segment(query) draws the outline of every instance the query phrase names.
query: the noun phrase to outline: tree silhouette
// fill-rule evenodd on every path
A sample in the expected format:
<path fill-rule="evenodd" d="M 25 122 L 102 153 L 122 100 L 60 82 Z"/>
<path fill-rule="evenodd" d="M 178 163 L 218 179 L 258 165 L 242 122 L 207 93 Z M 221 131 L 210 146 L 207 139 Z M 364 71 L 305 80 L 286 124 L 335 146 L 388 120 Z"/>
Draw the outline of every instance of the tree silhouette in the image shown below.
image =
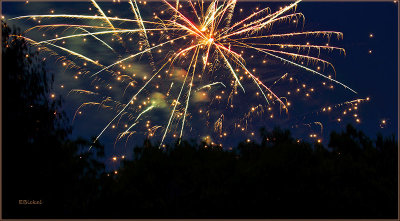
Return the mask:
<path fill-rule="evenodd" d="M 131 218 L 395 218 L 397 214 L 396 202 L 397 190 L 396 158 L 397 154 L 397 143 L 393 137 L 385 139 L 380 135 L 375 142 L 349 125 L 344 132 L 331 134 L 330 149 L 316 143 L 298 142 L 292 138 L 289 131 L 277 128 L 270 132 L 264 130 L 261 134 L 263 138 L 261 144 L 244 142 L 238 145 L 238 152 L 222 150 L 219 146 L 181 142 L 168 147 L 164 150 L 158 149 L 158 145 L 152 145 L 150 141 L 145 141 L 143 146 L 134 148 L 136 156 L 131 160 L 125 160 L 119 171 L 109 183 L 109 195 L 101 202 L 114 202 L 103 205 L 105 209 L 100 210 L 94 217 Z"/>
<path fill-rule="evenodd" d="M 51 98 L 51 92 L 53 80 L 53 75 L 48 73 L 39 55 L 39 51 L 29 46 L 25 40 L 21 38 L 18 30 L 9 28 L 2 20 L 2 113 L 3 123 L 2 127 L 3 173 L 3 213 L 5 218 L 54 218 L 69 214 L 73 211 L 77 213 L 88 205 L 86 201 L 96 199 L 93 191 L 99 189 L 95 181 L 105 167 L 96 160 L 104 153 L 101 145 L 95 145 L 96 152 L 82 152 L 82 148 L 87 148 L 89 143 L 81 139 L 71 141 L 68 136 L 72 132 L 65 115 L 61 110 L 62 98 Z M 33 205 L 23 205 L 23 200 L 41 201 L 43 204 Z"/>

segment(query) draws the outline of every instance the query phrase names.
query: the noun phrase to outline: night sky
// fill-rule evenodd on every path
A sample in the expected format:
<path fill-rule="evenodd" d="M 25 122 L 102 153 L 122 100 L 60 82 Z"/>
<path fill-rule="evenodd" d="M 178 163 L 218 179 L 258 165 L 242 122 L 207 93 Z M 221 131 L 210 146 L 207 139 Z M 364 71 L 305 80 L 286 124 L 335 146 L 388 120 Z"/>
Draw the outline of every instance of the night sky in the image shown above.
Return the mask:
<path fill-rule="evenodd" d="M 398 108 L 398 3 L 393 1 L 382 2 L 301 2 L 295 11 L 305 14 L 304 31 L 337 31 L 343 33 L 344 39 L 332 38 L 328 44 L 346 49 L 346 55 L 337 51 L 321 52 L 321 57 L 332 63 L 336 71 L 336 79 L 355 90 L 357 94 L 323 78 L 272 58 L 245 51 L 246 65 L 251 69 L 256 69 L 261 81 L 271 88 L 279 97 L 286 97 L 291 104 L 288 114 L 279 110 L 279 103 L 268 105 L 256 94 L 257 90 L 249 81 L 243 80 L 244 87 L 250 88 L 244 93 L 238 89 L 239 94 L 234 99 L 235 108 L 227 108 L 227 94 L 233 90 L 217 85 L 206 92 L 209 99 L 200 98 L 194 93 L 188 112 L 183 138 L 200 140 L 210 136 L 208 140 L 220 144 L 225 148 L 234 147 L 240 141 L 257 139 L 260 126 L 270 129 L 276 126 L 286 129 L 290 129 L 295 137 L 301 140 L 318 141 L 327 144 L 330 132 L 344 130 L 346 123 L 351 123 L 373 138 L 379 132 L 385 135 L 398 134 Z M 71 120 L 77 115 L 73 123 L 73 137 L 81 136 L 86 138 L 97 136 L 117 112 L 109 108 L 85 107 L 76 112 L 77 108 L 84 102 L 93 101 L 100 101 L 107 97 L 126 104 L 138 88 L 127 88 L 126 83 L 112 78 L 103 73 L 96 78 L 89 77 L 100 68 L 82 66 L 89 74 L 78 75 L 77 69 L 65 67 L 58 57 L 42 54 L 46 59 L 47 70 L 55 74 L 54 94 L 63 96 L 65 102 L 63 108 Z M 122 117 L 120 124 L 112 123 L 117 128 L 108 128 L 99 140 L 106 146 L 106 157 L 110 159 L 114 156 L 131 156 L 131 146 L 140 145 L 148 134 L 144 134 L 147 128 L 146 124 L 165 126 L 172 107 L 168 102 L 160 101 L 162 107 L 152 110 L 145 114 L 134 130 L 138 131 L 127 141 L 123 139 L 114 145 L 114 141 L 125 125 L 131 125 L 134 120 Z M 68 14 L 95 15 L 95 9 L 89 2 L 69 3 L 33 2 L 2 2 L 2 12 L 6 20 L 18 16 L 48 14 L 54 9 L 54 14 Z M 117 39 L 111 43 L 109 35 L 106 37 L 116 52 L 92 43 L 94 38 L 68 40 L 64 46 L 61 40 L 58 44 L 87 55 L 107 66 L 118 58 L 123 58 L 138 47 L 135 37 L 131 42 L 128 35 L 124 35 L 124 43 L 120 44 Z M 270 7 L 273 12 L 288 3 L 269 3 L 239 2 L 236 7 L 233 22 L 244 18 L 257 8 Z M 127 2 L 116 3 L 108 2 L 99 2 L 100 7 L 108 14 L 122 18 L 134 18 Z M 139 60 L 130 61 L 131 69 L 128 74 L 136 73 L 138 77 L 151 76 L 151 66 L 148 58 L 144 56 Z M 140 7 L 144 20 L 151 17 L 153 12 L 161 12 L 166 8 L 160 3 L 152 2 Z M 211 82 L 220 82 L 231 78 L 227 69 L 219 68 L 211 75 L 203 77 Z M 170 92 L 177 94 L 180 87 L 176 86 L 183 80 L 174 77 L 171 81 L 161 80 L 157 83 L 162 94 L 171 87 L 170 82 L 176 82 Z M 36 20 L 7 20 L 10 25 L 16 25 L 23 30 L 38 24 Z M 283 23 L 271 29 L 288 33 L 301 30 L 302 24 L 297 27 Z M 56 29 L 25 34 L 33 39 L 42 40 L 41 33 L 54 34 Z M 326 44 L 326 39 L 322 37 L 312 37 L 308 39 L 296 39 L 296 41 L 307 41 L 311 43 Z M 174 134 L 180 134 L 180 125 L 166 135 L 165 143 L 172 142 Z M 353 106 L 342 103 L 358 99 L 367 99 L 358 104 L 357 111 Z M 96 95 L 71 92 L 74 88 L 95 91 Z M 222 133 L 216 132 L 215 123 L 223 115 Z M 144 92 L 150 97 L 157 100 L 158 96 L 153 89 L 149 88 Z M 155 66 L 160 65 L 157 61 L 165 59 L 166 55 L 154 53 Z M 264 111 L 255 110 L 249 117 L 245 116 L 251 108 L 259 105 Z M 160 140 L 164 132 L 162 128 L 156 130 L 156 140 Z M 68 19 L 49 19 L 48 24 L 68 21 Z M 134 119 L 140 111 L 132 109 L 128 111 Z M 326 68 L 324 74 L 333 75 L 332 69 Z M 72 56 L 67 56 L 78 64 L 83 64 Z M 217 95 L 223 96 L 221 100 L 210 98 Z M 137 80 L 138 87 L 146 81 Z M 60 55 L 65 55 L 61 50 L 54 50 Z M 172 46 L 162 50 L 173 50 Z M 208 111 L 208 118 L 203 114 Z M 279 78 L 288 73 L 284 79 Z M 64 35 L 60 30 L 57 34 Z"/>

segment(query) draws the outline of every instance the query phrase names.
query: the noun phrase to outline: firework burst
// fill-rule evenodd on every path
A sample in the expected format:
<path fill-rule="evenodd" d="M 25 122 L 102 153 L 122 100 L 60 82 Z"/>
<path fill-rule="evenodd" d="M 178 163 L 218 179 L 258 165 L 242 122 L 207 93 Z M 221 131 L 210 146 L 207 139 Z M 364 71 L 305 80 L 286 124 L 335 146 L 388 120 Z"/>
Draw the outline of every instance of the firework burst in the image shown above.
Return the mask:
<path fill-rule="evenodd" d="M 287 31 L 304 25 L 304 15 L 295 11 L 300 0 L 274 11 L 269 8 L 257 8 L 247 16 L 236 16 L 244 10 L 238 9 L 236 0 L 188 1 L 184 2 L 177 0 L 173 3 L 163 0 L 157 11 L 149 16 L 148 9 L 144 12 L 140 8 L 150 4 L 133 0 L 128 1 L 133 18 L 120 18 L 109 15 L 93 0 L 90 11 L 97 11 L 95 15 L 53 14 L 20 16 L 12 20 L 31 19 L 39 23 L 26 30 L 24 38 L 30 43 L 57 56 L 65 67 L 80 70 L 73 78 L 84 77 L 91 80 L 92 90 L 76 89 L 69 92 L 82 94 L 89 97 L 97 97 L 96 101 L 85 102 L 77 109 L 74 118 L 85 108 L 93 106 L 112 110 L 115 114 L 98 133 L 96 141 L 107 131 L 116 127 L 123 128 L 116 138 L 116 142 L 140 134 L 150 137 L 158 137 L 161 148 L 168 137 L 180 139 L 194 127 L 191 121 L 197 122 L 196 118 L 205 119 L 205 125 L 212 127 L 216 136 L 222 139 L 228 136 L 225 111 L 230 112 L 229 116 L 238 109 L 245 113 L 230 125 L 236 130 L 247 131 L 253 136 L 254 132 L 248 130 L 248 123 L 253 116 L 265 116 L 270 119 L 274 118 L 273 107 L 279 104 L 279 113 L 288 115 L 291 104 L 287 98 L 290 94 L 279 93 L 272 89 L 284 81 L 293 81 L 293 77 L 289 78 L 287 72 L 273 80 L 272 84 L 268 78 L 268 71 L 259 71 L 251 67 L 253 56 L 263 64 L 273 61 L 316 75 L 327 82 L 338 85 L 356 94 L 354 90 L 324 72 L 328 72 L 337 76 L 332 63 L 320 57 L 322 53 L 334 51 L 345 54 L 345 49 L 329 45 L 330 38 L 342 39 L 342 33 L 334 31 Z M 66 41 L 72 41 L 80 38 L 80 44 L 90 40 L 96 47 L 104 49 L 101 57 L 83 53 L 66 45 Z M 256 104 L 247 106 L 234 101 L 234 96 L 256 94 Z M 119 96 L 103 96 L 100 89 L 112 91 L 111 79 L 117 82 L 122 90 L 118 91 Z M 324 44 L 297 43 L 310 37 L 324 39 Z M 36 40 L 28 34 L 35 31 L 41 31 L 43 40 Z M 138 64 L 151 66 L 150 71 L 137 70 Z M 322 129 L 321 122 L 313 122 Z M 165 115 L 164 119 L 154 115 Z M 163 114 L 153 113 L 162 110 Z"/>

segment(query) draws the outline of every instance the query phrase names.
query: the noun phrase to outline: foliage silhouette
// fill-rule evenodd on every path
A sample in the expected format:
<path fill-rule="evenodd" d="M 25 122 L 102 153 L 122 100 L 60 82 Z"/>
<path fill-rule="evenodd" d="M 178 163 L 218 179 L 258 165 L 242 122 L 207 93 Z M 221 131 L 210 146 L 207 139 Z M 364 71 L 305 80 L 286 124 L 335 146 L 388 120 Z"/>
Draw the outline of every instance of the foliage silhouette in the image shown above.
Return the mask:
<path fill-rule="evenodd" d="M 177 143 L 162 150 L 158 149 L 158 145 L 151 145 L 151 141 L 145 141 L 144 146 L 135 148 L 136 157 L 131 160 L 125 160 L 117 174 L 113 176 L 112 183 L 109 188 L 109 194 L 103 209 L 99 209 L 95 217 L 131 218 L 395 218 L 397 214 L 397 141 L 392 137 L 384 139 L 380 134 L 375 143 L 349 124 L 343 133 L 332 133 L 328 149 L 319 144 L 299 142 L 292 138 L 289 131 L 277 128 L 270 132 L 262 130 L 262 144 L 242 142 L 238 146 L 237 151 L 224 151 L 220 147 L 203 144 L 196 145 L 185 142 Z"/>
<path fill-rule="evenodd" d="M 9 28 L 2 20 L 2 111 L 3 129 L 2 133 L 3 203 L 3 217 L 8 218 L 50 218 L 58 216 L 67 216 L 72 209 L 77 213 L 87 210 L 86 206 L 91 205 L 90 201 L 96 199 L 98 183 L 98 178 L 104 169 L 104 165 L 97 160 L 103 154 L 103 146 L 95 144 L 96 151 L 84 153 L 81 151 L 91 143 L 82 139 L 70 140 L 68 136 L 72 130 L 65 115 L 61 110 L 62 98 L 51 98 L 50 92 L 53 82 L 53 75 L 48 73 L 39 55 L 39 51 L 29 46 L 25 40 L 21 38 L 18 30 Z M 43 203 L 39 205 L 27 205 L 21 204 L 20 200 L 39 201 Z"/>

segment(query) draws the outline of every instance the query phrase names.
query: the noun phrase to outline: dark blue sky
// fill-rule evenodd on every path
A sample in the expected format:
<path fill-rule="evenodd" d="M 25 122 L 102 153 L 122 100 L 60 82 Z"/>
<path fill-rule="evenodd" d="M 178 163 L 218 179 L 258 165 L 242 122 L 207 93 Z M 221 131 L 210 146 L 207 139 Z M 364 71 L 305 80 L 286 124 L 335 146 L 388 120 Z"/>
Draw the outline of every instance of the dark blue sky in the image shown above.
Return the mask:
<path fill-rule="evenodd" d="M 342 31 L 344 35 L 343 41 L 339 42 L 342 47 L 346 49 L 347 56 L 335 60 L 334 64 L 337 71 L 337 76 L 341 81 L 346 82 L 362 96 L 370 96 L 372 101 L 359 111 L 365 120 L 358 127 L 366 132 L 373 137 L 378 131 L 387 134 L 393 133 L 397 135 L 398 106 L 398 4 L 393 2 L 339 2 L 331 3 L 305 2 L 299 6 L 298 10 L 304 13 L 307 18 L 307 26 L 323 29 L 329 29 Z M 379 127 L 379 121 L 386 118 L 390 123 L 384 130 Z M 368 50 L 372 50 L 371 55 Z M 372 38 L 368 35 L 373 34 Z"/>
<path fill-rule="evenodd" d="M 297 81 L 312 86 L 317 91 L 311 95 L 311 99 L 295 95 L 288 97 L 293 103 L 295 107 L 288 115 L 276 113 L 274 120 L 269 119 L 269 113 L 254 117 L 250 121 L 252 131 L 256 132 L 260 126 L 270 129 L 277 125 L 283 128 L 292 128 L 293 134 L 297 137 L 306 139 L 310 133 L 319 133 L 320 128 L 312 122 L 323 122 L 323 132 L 320 136 L 326 143 L 332 130 L 342 131 L 347 123 L 351 123 L 371 137 L 375 137 L 378 132 L 388 135 L 398 133 L 398 17 L 398 3 L 390 2 L 301 2 L 296 11 L 303 13 L 306 17 L 304 30 L 325 30 L 342 32 L 344 36 L 343 40 L 332 39 L 330 43 L 335 46 L 342 47 L 346 50 L 346 56 L 335 52 L 325 54 L 333 64 L 336 70 L 336 79 L 354 89 L 358 94 L 353 93 L 336 85 L 333 91 L 322 85 L 323 82 L 330 83 L 319 77 L 296 69 L 289 65 L 273 61 L 267 66 L 261 66 L 261 58 L 247 63 L 266 72 L 260 77 L 270 85 L 280 76 L 286 72 Z M 7 18 L 31 14 L 47 14 L 51 9 L 55 9 L 56 13 L 83 14 L 89 14 L 90 2 L 70 3 L 31 2 L 27 4 L 19 2 L 2 2 L 3 13 Z M 49 59 L 47 65 L 50 71 L 56 73 L 56 87 L 55 92 L 64 96 L 65 100 L 64 108 L 71 120 L 77 108 L 85 100 L 74 95 L 66 96 L 70 89 L 79 88 L 86 89 L 92 85 L 89 79 L 77 81 L 73 79 L 74 73 L 53 63 L 54 59 Z M 73 136 L 96 136 L 113 116 L 111 112 L 97 111 L 86 112 L 74 121 L 74 129 Z M 367 102 L 361 103 L 357 112 L 360 123 L 356 122 L 354 117 L 341 114 L 348 106 L 344 105 L 333 110 L 329 115 L 321 112 L 321 107 L 333 106 L 347 101 L 367 97 L 371 100 Z M 107 156 L 120 155 L 129 152 L 130 147 L 112 148 L 117 132 L 109 131 L 99 140 L 106 145 Z M 200 117 L 193 115 L 188 125 L 188 133 L 187 138 L 193 138 L 199 139 L 209 132 L 205 132 Z M 234 129 L 230 129 L 228 138 L 222 140 L 214 139 L 225 146 L 233 146 L 240 141 L 245 140 L 250 134 L 244 135 Z M 100 5 L 105 11 L 109 9 L 122 17 L 128 16 L 128 2 L 117 4 L 100 2 Z M 250 8 L 271 6 L 272 11 L 288 3 L 256 3 L 238 3 L 237 8 Z M 226 119 L 234 116 L 243 109 L 227 110 L 213 106 L 212 112 L 216 115 L 224 114 Z M 279 83 L 281 87 L 276 87 L 276 92 L 283 94 L 288 90 L 293 91 L 297 86 L 290 85 L 287 79 Z M 22 30 L 33 23 L 18 21 L 9 21 L 9 23 L 18 25 Z M 138 138 L 130 141 L 130 145 L 141 143 L 142 139 Z M 150 120 L 163 113 L 154 113 L 144 119 Z M 150 10 L 158 7 L 147 7 L 142 13 L 146 14 Z M 149 70 L 148 65 L 141 63 L 143 71 Z M 113 93 L 120 94 L 123 87 L 118 90 L 113 88 Z M 245 95 L 240 102 L 244 104 L 247 100 Z M 91 52 L 97 50 L 86 45 Z M 64 89 L 59 88 L 60 84 L 66 85 Z M 92 53 L 94 57 L 104 55 Z M 341 123 L 337 122 L 338 117 L 342 118 Z M 381 124 L 382 120 L 386 121 L 386 125 Z M 243 16 L 238 13 L 234 16 Z M 158 12 L 163 8 L 159 6 Z"/>

